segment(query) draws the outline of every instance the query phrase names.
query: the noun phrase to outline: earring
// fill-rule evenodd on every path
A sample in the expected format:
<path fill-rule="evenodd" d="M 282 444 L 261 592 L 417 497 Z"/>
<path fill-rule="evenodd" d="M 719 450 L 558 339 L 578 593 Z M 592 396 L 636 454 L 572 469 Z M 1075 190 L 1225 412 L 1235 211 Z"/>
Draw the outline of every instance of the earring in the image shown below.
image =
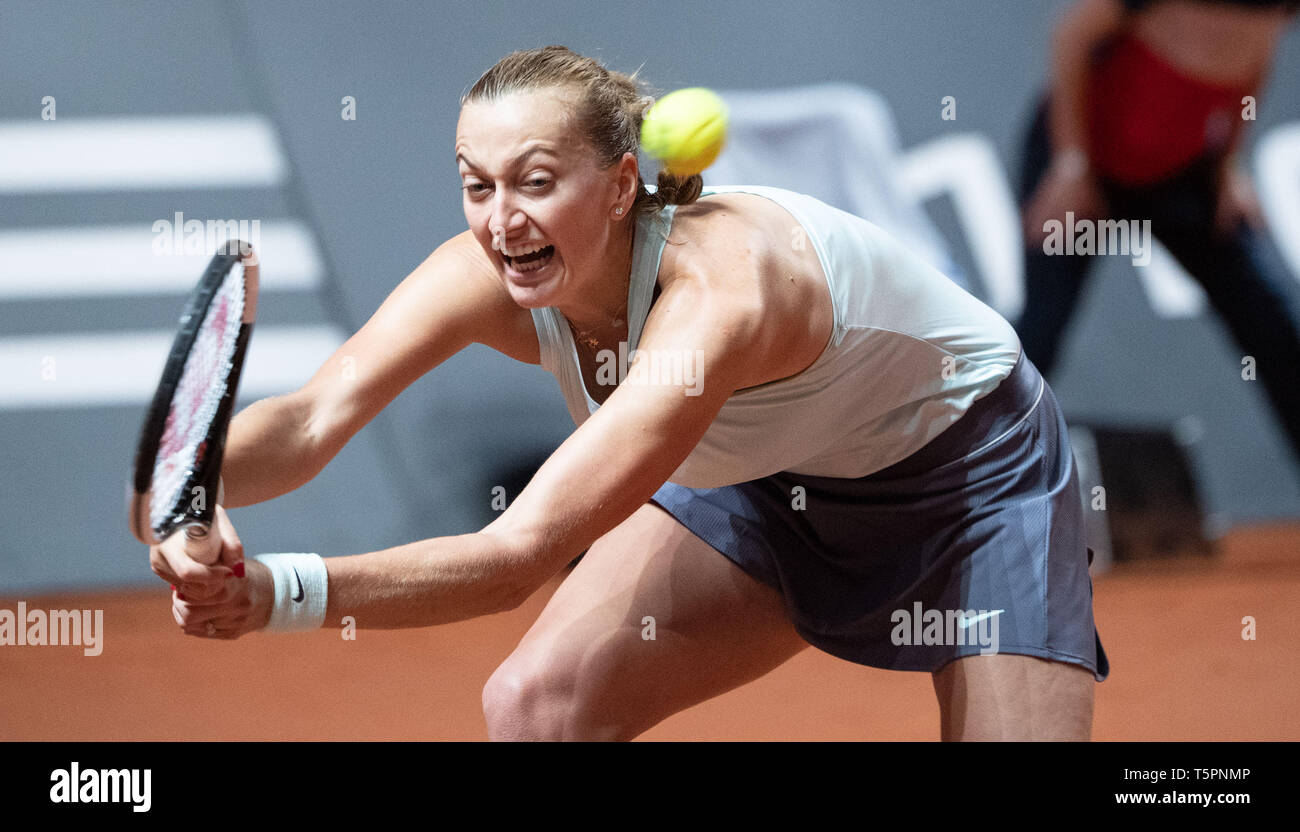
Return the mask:
<path fill-rule="evenodd" d="M 623 208 L 622 207 L 618 207 L 617 209 L 616 207 L 616 214 L 620 214 L 620 216 L 623 212 Z"/>

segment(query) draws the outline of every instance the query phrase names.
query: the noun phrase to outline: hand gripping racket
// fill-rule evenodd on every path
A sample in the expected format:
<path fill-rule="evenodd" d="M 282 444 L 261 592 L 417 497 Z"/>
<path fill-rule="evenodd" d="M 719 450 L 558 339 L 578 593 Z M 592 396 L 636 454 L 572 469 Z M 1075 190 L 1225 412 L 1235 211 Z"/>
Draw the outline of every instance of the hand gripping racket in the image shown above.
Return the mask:
<path fill-rule="evenodd" d="M 153 546 L 183 528 L 192 541 L 206 540 L 219 498 L 219 479 L 226 435 L 256 312 L 258 289 L 258 266 L 255 252 L 243 241 L 229 241 L 213 258 L 187 304 L 141 433 L 128 500 L 128 520 L 131 532 L 139 541 Z M 214 537 L 212 545 L 202 548 L 210 565 L 219 557 L 220 546 Z"/>

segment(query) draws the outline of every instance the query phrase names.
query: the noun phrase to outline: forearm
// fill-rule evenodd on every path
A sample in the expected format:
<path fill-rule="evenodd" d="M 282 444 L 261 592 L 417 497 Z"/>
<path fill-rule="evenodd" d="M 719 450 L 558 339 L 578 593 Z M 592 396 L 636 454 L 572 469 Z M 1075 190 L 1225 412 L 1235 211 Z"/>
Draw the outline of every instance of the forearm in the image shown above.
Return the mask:
<path fill-rule="evenodd" d="M 506 536 L 482 532 L 474 534 L 429 539 L 367 554 L 324 559 L 328 574 L 328 599 L 325 627 L 341 627 L 345 616 L 350 616 L 359 629 L 382 629 L 432 626 L 509 610 L 518 605 L 568 561 L 562 555 L 551 559 Z"/>
<path fill-rule="evenodd" d="M 262 502 L 292 491 L 313 478 L 324 464 L 316 450 L 310 424 L 310 408 L 296 393 L 259 400 L 236 415 L 230 424 L 222 467 L 224 493 L 223 506 L 230 508 Z"/>
<path fill-rule="evenodd" d="M 1242 152 L 1248 127 L 1251 122 L 1244 117 L 1244 103 L 1243 110 L 1234 111 L 1233 116 L 1241 122 L 1234 124 L 1227 144 L 1223 148 L 1216 159 L 1216 163 L 1220 185 L 1233 171 L 1244 171 L 1245 167 Z M 1248 87 L 1257 94 L 1267 80 L 1265 74 L 1260 73 Z"/>
<path fill-rule="evenodd" d="M 1120 31 L 1125 21 L 1125 15 L 1116 0 L 1080 0 L 1066 14 L 1054 31 L 1052 41 L 1052 87 L 1049 117 L 1049 129 L 1053 152 L 1059 155 L 1069 152 L 1087 153 L 1088 148 L 1088 109 L 1089 79 L 1096 48 Z"/>
<path fill-rule="evenodd" d="M 1052 87 L 1049 108 L 1049 133 L 1053 153 L 1058 155 L 1067 152 L 1078 151 L 1086 154 L 1088 149 L 1087 90 L 1093 41 L 1066 27 L 1054 39 L 1052 70 Z"/>

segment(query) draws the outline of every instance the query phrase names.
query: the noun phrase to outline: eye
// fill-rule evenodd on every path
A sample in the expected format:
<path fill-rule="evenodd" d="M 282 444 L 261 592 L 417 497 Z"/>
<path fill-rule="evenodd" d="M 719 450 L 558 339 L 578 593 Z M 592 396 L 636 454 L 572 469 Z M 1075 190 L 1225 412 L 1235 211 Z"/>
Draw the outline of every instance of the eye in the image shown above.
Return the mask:
<path fill-rule="evenodd" d="M 472 195 L 481 193 L 489 187 L 484 183 L 474 182 L 464 184 L 462 189 Z"/>
<path fill-rule="evenodd" d="M 528 185 L 536 189 L 540 189 L 545 187 L 550 184 L 550 179 L 545 177 L 532 177 L 527 182 Z"/>

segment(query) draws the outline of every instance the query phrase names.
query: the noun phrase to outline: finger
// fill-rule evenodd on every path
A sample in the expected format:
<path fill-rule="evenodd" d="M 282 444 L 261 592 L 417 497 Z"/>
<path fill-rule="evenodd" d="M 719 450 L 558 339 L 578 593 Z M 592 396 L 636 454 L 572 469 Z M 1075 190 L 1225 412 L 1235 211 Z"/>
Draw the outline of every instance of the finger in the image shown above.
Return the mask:
<path fill-rule="evenodd" d="M 177 583 L 188 593 L 210 595 L 214 586 L 220 586 L 232 572 L 228 567 L 219 565 L 207 566 L 194 560 L 188 551 L 191 544 L 186 533 L 177 531 L 161 544 L 160 551 Z M 219 542 L 216 535 L 212 533 L 211 538 Z"/>
<path fill-rule="evenodd" d="M 229 627 L 237 623 L 242 627 L 247 622 L 251 611 L 251 603 L 246 591 L 247 584 L 236 579 L 231 579 L 221 597 L 209 602 L 196 602 L 183 597 L 178 592 L 173 598 L 173 616 L 184 631 L 205 629 L 208 623 L 213 623 L 221 627 Z"/>
<path fill-rule="evenodd" d="M 173 585 L 188 600 L 192 602 L 201 601 L 211 603 L 214 599 L 219 597 L 224 590 L 224 584 L 225 578 L 219 577 L 213 577 L 190 581 L 181 580 Z"/>
<path fill-rule="evenodd" d="M 197 605 L 176 598 L 173 603 L 174 615 L 179 625 L 184 629 L 203 628 L 209 621 L 228 616 L 231 611 L 226 607 Z"/>
<path fill-rule="evenodd" d="M 209 621 L 205 622 L 188 624 L 182 627 L 182 630 L 185 634 L 200 637 L 214 637 L 217 632 L 217 626 L 212 622 Z"/>
<path fill-rule="evenodd" d="M 210 627 L 206 624 L 201 626 L 187 627 L 182 628 L 182 632 L 186 635 L 202 638 L 208 638 L 210 639 L 219 637 L 219 632 L 214 626 Z"/>
<path fill-rule="evenodd" d="M 219 586 L 206 588 L 203 594 L 192 594 L 186 591 L 184 584 L 179 587 L 180 593 L 185 597 L 181 599 L 195 607 L 211 607 L 228 605 L 238 600 L 241 594 L 242 583 L 232 576 Z"/>
<path fill-rule="evenodd" d="M 240 614 L 212 620 L 211 637 L 221 639 L 232 640 L 250 631 L 248 615 Z"/>
<path fill-rule="evenodd" d="M 211 619 L 203 625 L 211 624 L 213 629 L 218 632 L 227 633 L 233 630 L 238 630 L 244 628 L 248 619 L 246 615 L 238 614 L 231 614 Z"/>
<path fill-rule="evenodd" d="M 187 635 L 212 640 L 234 640 L 243 635 L 247 631 L 242 627 L 235 627 L 226 629 L 216 628 L 209 629 L 205 627 L 184 629 L 184 633 Z"/>
<path fill-rule="evenodd" d="M 190 584 L 183 583 L 176 585 L 177 590 L 184 600 L 191 604 L 204 605 L 211 605 L 222 601 L 225 591 L 223 585 L 210 583 L 198 584 Z"/>
<path fill-rule="evenodd" d="M 217 626 L 214 633 L 211 637 L 220 640 L 233 640 L 238 638 L 249 631 L 244 623 L 240 622 L 239 624 L 226 627 Z"/>
<path fill-rule="evenodd" d="M 216 528 L 221 540 L 220 562 L 231 569 L 232 574 L 241 579 L 244 574 L 244 550 L 240 539 L 224 508 L 218 505 L 216 509 Z"/>
<path fill-rule="evenodd" d="M 214 603 L 216 598 L 220 598 L 225 589 L 222 585 L 209 583 L 186 583 L 173 576 L 170 580 L 176 582 L 170 584 L 171 591 L 179 596 L 181 600 L 191 602 Z"/>
<path fill-rule="evenodd" d="M 183 632 L 188 635 L 205 638 L 230 640 L 235 638 L 247 631 L 247 616 L 224 616 L 182 626 Z"/>
<path fill-rule="evenodd" d="M 207 636 L 210 629 L 215 629 L 217 625 L 215 619 L 204 615 L 202 608 L 193 606 L 174 596 L 172 610 L 173 618 L 184 634 L 190 635 Z"/>
<path fill-rule="evenodd" d="M 159 577 L 166 582 L 173 585 L 177 584 L 179 580 L 167 562 L 165 557 L 158 546 L 154 546 L 150 548 L 150 562 L 151 570 Z"/>
<path fill-rule="evenodd" d="M 185 529 L 185 554 L 199 564 L 210 565 L 217 563 L 221 553 L 221 536 L 210 527 L 196 524 L 189 526 Z"/>
<path fill-rule="evenodd" d="M 226 585 L 213 594 L 200 597 L 193 597 L 183 591 L 178 592 L 179 599 L 198 616 L 200 610 L 205 617 L 224 614 L 232 614 L 246 612 L 249 605 L 247 594 L 242 588 L 246 585 L 237 579 L 231 578 Z"/>
<path fill-rule="evenodd" d="M 178 579 L 178 583 L 204 585 L 214 582 L 219 582 L 230 573 L 227 567 L 209 567 L 195 561 L 185 552 L 185 542 L 174 537 L 163 543 L 161 551 L 173 576 Z"/>
<path fill-rule="evenodd" d="M 209 604 L 222 602 L 232 597 L 236 593 L 237 577 L 229 567 L 208 567 L 208 572 L 194 580 L 188 581 L 183 580 L 177 585 L 189 601 Z"/>

